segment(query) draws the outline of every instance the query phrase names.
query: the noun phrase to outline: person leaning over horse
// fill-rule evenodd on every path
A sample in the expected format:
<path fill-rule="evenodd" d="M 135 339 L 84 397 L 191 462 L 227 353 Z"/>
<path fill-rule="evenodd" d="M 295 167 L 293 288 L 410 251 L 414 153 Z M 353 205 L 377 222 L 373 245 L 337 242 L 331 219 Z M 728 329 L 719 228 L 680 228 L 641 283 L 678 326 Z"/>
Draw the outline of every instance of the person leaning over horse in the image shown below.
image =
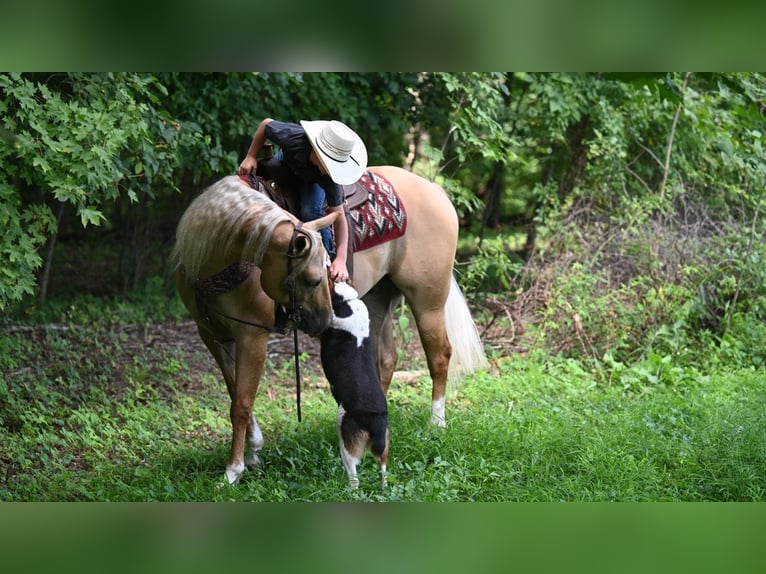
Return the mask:
<path fill-rule="evenodd" d="M 330 211 L 343 211 L 343 195 L 340 185 L 352 185 L 363 175 L 367 162 L 367 150 L 360 137 L 346 125 L 338 121 L 301 121 L 300 125 L 266 118 L 259 125 L 254 135 L 246 156 L 238 168 L 238 173 L 245 176 L 256 172 L 257 158 L 267 139 L 279 146 L 280 150 L 275 156 L 290 170 L 300 183 L 300 219 L 307 222 L 323 216 L 323 207 L 326 199 Z M 335 248 L 329 228 L 322 230 L 322 240 L 332 259 L 329 275 L 334 282 L 342 282 L 349 279 L 347 260 L 349 233 L 346 217 L 338 217 L 334 223 Z"/>

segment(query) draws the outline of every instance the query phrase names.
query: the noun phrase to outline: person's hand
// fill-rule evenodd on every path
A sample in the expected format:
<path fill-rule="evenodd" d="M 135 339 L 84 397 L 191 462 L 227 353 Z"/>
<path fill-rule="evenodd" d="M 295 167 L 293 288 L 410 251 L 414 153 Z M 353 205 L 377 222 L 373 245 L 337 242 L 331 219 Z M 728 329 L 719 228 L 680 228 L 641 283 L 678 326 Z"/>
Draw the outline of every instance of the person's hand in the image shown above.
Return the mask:
<path fill-rule="evenodd" d="M 349 278 L 349 273 L 347 267 L 345 263 L 336 258 L 332 263 L 329 269 L 329 275 L 332 280 L 336 283 L 347 281 Z"/>
<path fill-rule="evenodd" d="M 257 162 L 256 158 L 248 155 L 242 162 L 239 166 L 238 170 L 238 174 L 244 176 L 250 175 L 251 173 L 255 173 L 257 166 Z"/>

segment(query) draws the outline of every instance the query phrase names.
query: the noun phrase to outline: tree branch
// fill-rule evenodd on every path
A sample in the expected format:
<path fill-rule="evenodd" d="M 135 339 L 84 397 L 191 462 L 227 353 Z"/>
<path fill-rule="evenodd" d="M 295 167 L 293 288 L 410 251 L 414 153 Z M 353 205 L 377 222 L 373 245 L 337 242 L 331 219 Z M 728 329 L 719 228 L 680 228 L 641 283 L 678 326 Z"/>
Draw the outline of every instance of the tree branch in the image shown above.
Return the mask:
<path fill-rule="evenodd" d="M 664 166 L 663 167 L 663 175 L 659 190 L 660 200 L 664 199 L 665 187 L 668 179 L 672 147 L 677 125 L 684 102 L 682 98 L 678 105 L 673 119 L 666 149 Z M 687 72 L 684 78 L 682 89 L 681 90 L 684 95 L 691 72 Z"/>

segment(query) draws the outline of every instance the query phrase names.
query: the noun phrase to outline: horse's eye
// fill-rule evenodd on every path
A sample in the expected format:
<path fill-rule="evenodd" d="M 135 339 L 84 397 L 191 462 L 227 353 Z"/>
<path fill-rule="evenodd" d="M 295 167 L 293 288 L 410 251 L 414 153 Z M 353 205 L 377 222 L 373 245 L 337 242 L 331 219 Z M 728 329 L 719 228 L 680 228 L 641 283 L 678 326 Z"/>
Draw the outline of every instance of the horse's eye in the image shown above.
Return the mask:
<path fill-rule="evenodd" d="M 310 289 L 314 289 L 319 286 L 322 280 L 321 278 L 306 278 L 305 281 L 306 286 Z"/>

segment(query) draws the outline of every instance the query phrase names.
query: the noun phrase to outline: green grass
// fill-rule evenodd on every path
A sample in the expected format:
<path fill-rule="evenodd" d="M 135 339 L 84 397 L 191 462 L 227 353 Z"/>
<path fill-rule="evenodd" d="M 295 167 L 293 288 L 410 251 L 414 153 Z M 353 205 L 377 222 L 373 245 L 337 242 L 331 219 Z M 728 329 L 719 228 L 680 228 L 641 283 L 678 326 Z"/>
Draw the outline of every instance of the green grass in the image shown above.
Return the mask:
<path fill-rule="evenodd" d="M 361 489 L 350 492 L 340 460 L 334 425 L 335 404 L 312 359 L 304 358 L 303 423 L 296 420 L 291 371 L 270 364 L 254 407 L 265 438 L 262 468 L 246 472 L 237 486 L 219 488 L 229 448 L 228 396 L 211 360 L 195 351 L 158 345 L 130 328 L 119 329 L 97 323 L 65 330 L 6 333 L 0 341 L 0 501 L 713 501 L 766 501 L 766 371 L 757 368 L 718 370 L 701 375 L 690 369 L 682 384 L 617 385 L 600 382 L 603 378 L 578 361 L 539 357 L 493 357 L 493 371 L 469 378 L 448 405 L 448 429 L 429 426 L 430 384 L 426 378 L 393 385 L 388 396 L 392 437 L 388 489 L 380 490 L 375 461 L 368 455 L 360 468 Z"/>

